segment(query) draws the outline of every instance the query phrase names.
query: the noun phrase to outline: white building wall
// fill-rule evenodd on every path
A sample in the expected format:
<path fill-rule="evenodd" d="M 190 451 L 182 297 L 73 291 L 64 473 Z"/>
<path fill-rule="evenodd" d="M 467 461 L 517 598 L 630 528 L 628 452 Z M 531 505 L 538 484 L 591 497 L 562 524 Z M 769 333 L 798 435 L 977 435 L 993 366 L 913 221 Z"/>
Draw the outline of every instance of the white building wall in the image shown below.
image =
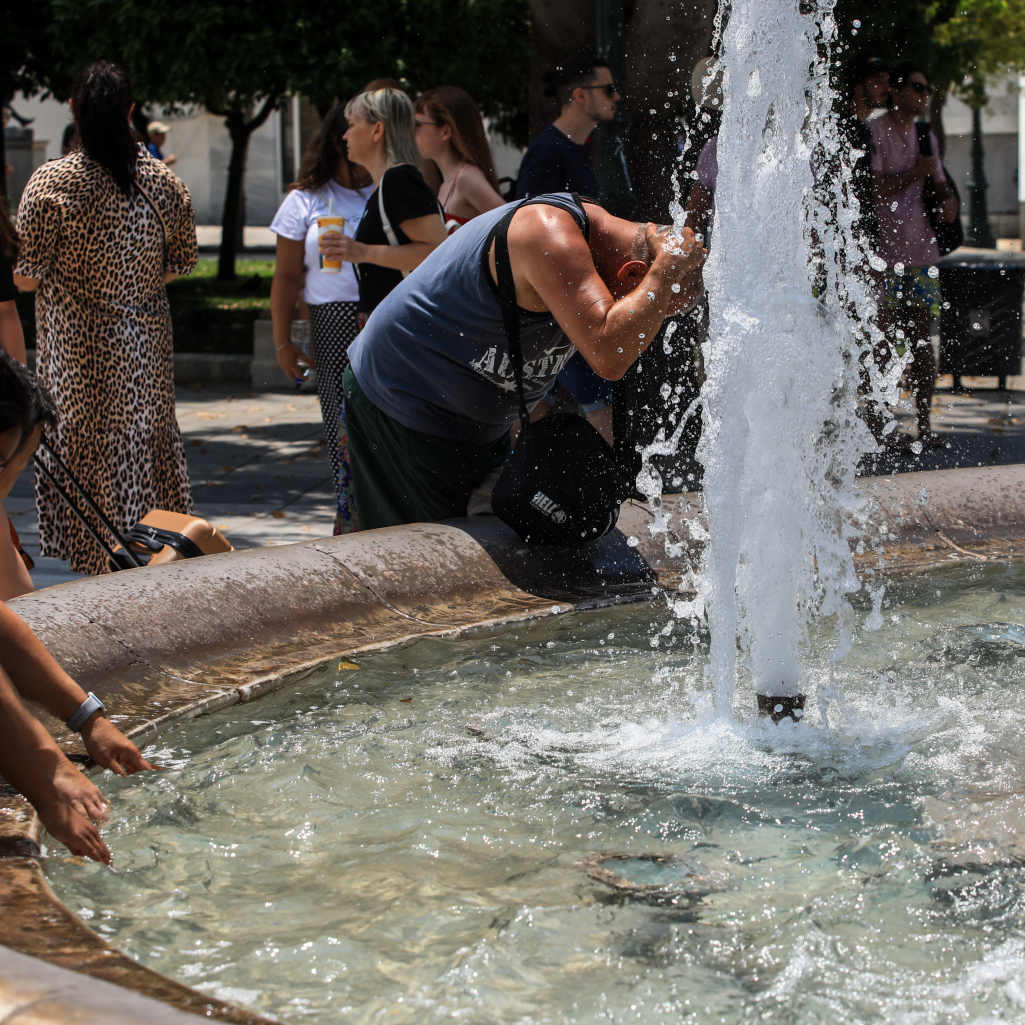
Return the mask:
<path fill-rule="evenodd" d="M 1013 238 L 1020 237 L 1019 220 L 1018 180 L 1019 176 L 1018 149 L 1019 92 L 1018 74 L 1008 74 L 994 80 L 988 91 L 988 102 L 982 113 L 982 125 L 986 175 L 989 186 L 987 197 L 991 223 L 996 237 Z M 969 107 L 957 98 L 951 96 L 944 105 L 943 118 L 947 138 L 944 162 L 962 194 L 963 214 L 967 216 L 968 201 L 967 186 L 971 176 L 972 113 Z"/>
<path fill-rule="evenodd" d="M 165 155 L 173 153 L 178 159 L 172 169 L 190 189 L 198 225 L 215 225 L 221 222 L 231 145 L 229 135 L 222 118 L 199 109 L 177 114 L 153 113 L 172 128 L 164 148 Z M 247 225 L 268 225 L 283 198 L 281 164 L 280 115 L 275 111 L 251 137 L 245 178 L 246 220 Z M 15 99 L 12 105 L 20 116 L 35 119 L 32 126 L 35 141 L 46 141 L 45 160 L 60 157 L 60 143 L 65 126 L 72 121 L 68 105 L 52 99 L 42 100 L 36 97 Z"/>

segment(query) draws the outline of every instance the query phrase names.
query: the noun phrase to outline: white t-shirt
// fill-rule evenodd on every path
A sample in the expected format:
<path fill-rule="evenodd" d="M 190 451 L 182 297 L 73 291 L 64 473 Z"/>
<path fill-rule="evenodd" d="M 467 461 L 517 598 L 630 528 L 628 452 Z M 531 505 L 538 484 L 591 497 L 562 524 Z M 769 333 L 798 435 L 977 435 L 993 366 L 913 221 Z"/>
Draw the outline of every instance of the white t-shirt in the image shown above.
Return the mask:
<path fill-rule="evenodd" d="M 333 302 L 356 302 L 359 298 L 359 288 L 352 263 L 343 263 L 340 273 L 321 273 L 319 256 L 317 218 L 324 216 L 338 216 L 346 218 L 344 234 L 350 237 L 354 236 L 362 218 L 367 200 L 374 190 L 372 184 L 358 190 L 347 189 L 332 179 L 315 191 L 295 189 L 289 192 L 270 225 L 271 231 L 285 238 L 297 241 L 305 240 L 304 263 L 306 270 L 304 298 L 311 305 Z"/>

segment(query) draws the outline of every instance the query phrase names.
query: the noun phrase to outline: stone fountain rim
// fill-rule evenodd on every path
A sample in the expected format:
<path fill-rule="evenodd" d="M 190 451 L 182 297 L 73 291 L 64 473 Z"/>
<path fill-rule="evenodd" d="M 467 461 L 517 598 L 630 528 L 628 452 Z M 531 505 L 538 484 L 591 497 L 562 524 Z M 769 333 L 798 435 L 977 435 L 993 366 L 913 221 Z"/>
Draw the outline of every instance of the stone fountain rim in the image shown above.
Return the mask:
<path fill-rule="evenodd" d="M 331 659 L 407 644 L 426 637 L 456 638 L 517 621 L 640 600 L 678 586 L 701 549 L 700 530 L 686 530 L 688 521 L 701 518 L 700 495 L 666 497 L 683 558 L 668 558 L 661 538 L 652 536 L 653 513 L 645 504 L 626 503 L 617 530 L 601 541 L 573 551 L 530 550 L 494 517 L 405 526 L 223 555 L 69 583 L 19 598 L 9 604 L 28 622 L 69 672 L 107 701 L 113 719 L 137 740 L 147 738 L 174 723 L 252 699 L 301 679 Z M 1004 466 L 863 478 L 857 492 L 874 503 L 867 530 L 874 542 L 855 558 L 863 572 L 888 574 L 915 572 L 968 562 L 1001 562 L 1025 558 L 1025 466 Z M 18 973 L 9 965 L 11 950 L 109 982 L 206 1018 L 260 1025 L 270 1020 L 194 991 L 131 960 L 86 927 L 47 887 L 38 855 L 39 824 L 19 796 L 0 798 L 0 899 L 18 910 L 0 917 L 0 993 L 18 1000 Z M 83 754 L 59 723 L 47 724 L 71 754 Z M 142 1022 L 153 1012 L 141 1004 L 134 1020 Z M 58 1010 L 38 1021 L 62 1021 Z"/>

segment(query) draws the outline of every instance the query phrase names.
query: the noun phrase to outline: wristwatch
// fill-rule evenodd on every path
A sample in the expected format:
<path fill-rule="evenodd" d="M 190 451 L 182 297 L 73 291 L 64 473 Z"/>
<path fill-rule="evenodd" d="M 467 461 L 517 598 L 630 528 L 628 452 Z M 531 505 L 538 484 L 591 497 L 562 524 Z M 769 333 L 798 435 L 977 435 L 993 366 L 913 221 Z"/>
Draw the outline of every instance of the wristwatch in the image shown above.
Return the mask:
<path fill-rule="evenodd" d="M 92 692 L 88 692 L 87 698 L 65 724 L 68 729 L 73 732 L 79 732 L 82 726 L 91 715 L 98 710 L 105 712 L 105 707 L 102 701 Z"/>

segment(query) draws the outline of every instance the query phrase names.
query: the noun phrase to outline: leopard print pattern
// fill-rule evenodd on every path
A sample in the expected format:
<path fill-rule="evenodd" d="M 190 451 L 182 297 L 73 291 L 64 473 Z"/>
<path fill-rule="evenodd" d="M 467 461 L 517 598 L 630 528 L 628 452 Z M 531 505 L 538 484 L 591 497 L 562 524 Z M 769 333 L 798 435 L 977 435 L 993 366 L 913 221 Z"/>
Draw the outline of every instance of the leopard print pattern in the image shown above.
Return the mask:
<path fill-rule="evenodd" d="M 141 147 L 135 174 L 139 187 L 125 197 L 107 171 L 80 151 L 42 165 L 30 178 L 19 206 L 18 225 L 22 250 L 15 273 L 40 280 L 36 301 L 36 372 L 56 401 L 60 421 L 49 442 L 120 531 L 127 530 L 154 508 L 191 514 L 193 505 L 183 444 L 175 413 L 171 319 L 165 285 L 165 272 L 188 275 L 198 262 L 195 223 L 190 196 L 185 184 Z M 69 560 L 72 571 L 96 575 L 107 571 L 106 555 L 37 469 L 35 486 L 42 555 Z"/>

